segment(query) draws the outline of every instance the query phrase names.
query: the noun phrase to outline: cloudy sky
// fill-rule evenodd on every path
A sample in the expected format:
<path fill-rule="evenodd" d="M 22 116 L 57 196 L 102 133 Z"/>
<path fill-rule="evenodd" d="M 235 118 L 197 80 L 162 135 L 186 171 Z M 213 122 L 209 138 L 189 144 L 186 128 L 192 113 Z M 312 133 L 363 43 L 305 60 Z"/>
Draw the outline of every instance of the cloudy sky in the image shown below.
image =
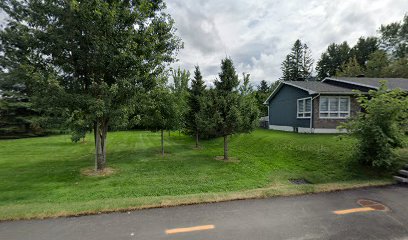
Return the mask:
<path fill-rule="evenodd" d="M 330 43 L 348 41 L 352 46 L 360 36 L 366 36 L 375 35 L 380 25 L 402 20 L 404 14 L 408 12 L 408 0 L 265 0 L 167 0 L 168 11 L 175 20 L 178 33 L 184 43 L 184 48 L 178 56 L 179 60 L 175 65 L 192 71 L 198 63 L 208 84 L 210 85 L 219 72 L 220 60 L 226 56 L 231 56 L 239 73 L 245 72 L 250 73 L 255 84 L 264 79 L 270 82 L 275 81 L 281 76 L 280 65 L 296 39 L 300 39 L 311 48 L 315 62 Z"/>
<path fill-rule="evenodd" d="M 194 71 L 194 65 L 199 65 L 209 86 L 218 75 L 221 59 L 227 56 L 232 58 L 239 73 L 245 72 L 251 74 L 252 81 L 256 84 L 263 79 L 269 82 L 275 81 L 281 76 L 280 65 L 296 39 L 300 39 L 309 45 L 312 51 L 315 63 L 330 43 L 346 41 L 353 45 L 360 36 L 366 36 L 375 35 L 380 25 L 402 20 L 404 14 L 408 12 L 408 0 L 265 0 L 167 0 L 168 11 L 175 20 L 178 33 L 184 43 L 184 48 L 178 55 L 179 60 L 174 66 Z M 0 12 L 0 23 L 5 23 L 2 17 Z"/>

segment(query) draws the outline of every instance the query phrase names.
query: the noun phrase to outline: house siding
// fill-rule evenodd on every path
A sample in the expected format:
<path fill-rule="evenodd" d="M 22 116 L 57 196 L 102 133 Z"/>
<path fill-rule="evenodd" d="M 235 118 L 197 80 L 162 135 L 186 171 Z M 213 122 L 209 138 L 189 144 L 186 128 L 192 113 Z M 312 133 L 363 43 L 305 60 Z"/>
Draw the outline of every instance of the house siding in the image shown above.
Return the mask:
<path fill-rule="evenodd" d="M 313 128 L 334 129 L 342 123 L 347 121 L 347 119 L 332 119 L 320 118 L 319 113 L 320 96 L 313 101 Z M 354 96 L 350 96 L 350 115 L 351 117 L 356 116 L 357 113 L 361 111 L 359 104 Z"/>
<path fill-rule="evenodd" d="M 297 99 L 303 98 L 310 97 L 307 91 L 302 90 L 298 88 L 287 85 L 284 85 L 279 91 L 269 102 L 269 125 L 283 126 L 300 127 L 307 128 L 305 127 L 310 127 L 310 119 L 297 119 Z"/>

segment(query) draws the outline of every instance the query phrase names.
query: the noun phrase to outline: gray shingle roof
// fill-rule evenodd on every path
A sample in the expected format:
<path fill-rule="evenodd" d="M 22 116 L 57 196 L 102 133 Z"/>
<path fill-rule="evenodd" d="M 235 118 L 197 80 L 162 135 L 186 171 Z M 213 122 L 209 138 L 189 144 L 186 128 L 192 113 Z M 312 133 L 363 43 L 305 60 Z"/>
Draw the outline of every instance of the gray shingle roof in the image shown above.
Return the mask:
<path fill-rule="evenodd" d="M 303 90 L 311 94 L 347 94 L 347 95 L 351 94 L 355 94 L 352 89 L 345 88 L 325 83 L 318 81 L 281 81 L 279 85 L 278 86 L 267 99 L 264 103 L 265 104 L 278 92 L 283 85 L 289 85 Z"/>
<path fill-rule="evenodd" d="M 306 91 L 310 94 L 356 94 L 351 88 L 347 88 L 333 85 L 325 82 L 326 80 L 330 80 L 348 83 L 356 85 L 363 86 L 370 88 L 377 89 L 381 86 L 380 81 L 384 80 L 388 82 L 387 83 L 388 88 L 393 89 L 400 88 L 404 90 L 408 90 L 408 79 L 402 78 L 377 78 L 355 77 L 332 77 L 324 79 L 322 82 L 316 81 L 285 81 L 281 82 L 272 94 L 268 98 L 264 103 L 265 105 L 276 94 L 283 85 L 288 85 L 302 89 Z"/>
<path fill-rule="evenodd" d="M 282 83 L 297 87 L 309 92 L 309 94 L 324 93 L 336 93 L 347 94 L 351 94 L 354 92 L 350 89 L 332 85 L 327 83 L 316 81 L 286 81 Z"/>
<path fill-rule="evenodd" d="M 379 78 L 359 77 L 331 77 L 326 79 L 330 80 L 339 81 L 355 84 L 372 88 L 377 89 L 380 87 L 380 81 L 387 81 L 386 86 L 391 89 L 402 88 L 400 89 L 408 90 L 408 79 L 404 78 Z"/>

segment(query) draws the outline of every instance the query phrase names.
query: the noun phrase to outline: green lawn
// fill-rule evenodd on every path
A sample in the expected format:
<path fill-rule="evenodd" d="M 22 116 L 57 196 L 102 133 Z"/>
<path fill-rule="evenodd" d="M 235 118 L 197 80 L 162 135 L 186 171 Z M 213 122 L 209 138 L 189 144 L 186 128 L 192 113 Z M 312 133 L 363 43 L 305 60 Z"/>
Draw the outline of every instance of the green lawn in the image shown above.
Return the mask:
<path fill-rule="evenodd" d="M 233 136 L 230 142 L 230 155 L 239 159 L 239 162 L 224 162 L 215 160 L 215 156 L 222 154 L 222 139 L 202 141 L 202 149 L 193 149 L 194 143 L 189 137 L 173 133 L 170 138 L 166 133 L 165 147 L 168 154 L 164 157 L 159 156 L 160 144 L 160 135 L 156 133 L 138 131 L 130 132 L 109 132 L 108 137 L 108 166 L 118 170 L 114 175 L 105 177 L 87 176 L 81 175 L 80 170 L 94 165 L 93 139 L 88 138 L 86 143 L 72 143 L 68 135 L 0 141 L 0 220 L 59 216 L 116 210 L 217 201 L 232 199 L 296 194 L 361 186 L 389 183 L 390 177 L 380 176 L 374 172 L 360 167 L 352 161 L 352 153 L 355 143 L 353 139 L 331 135 L 315 135 L 288 133 L 264 130 L 258 130 L 253 133 Z M 293 178 L 304 178 L 313 183 L 309 185 L 295 186 L 287 180 Z"/>

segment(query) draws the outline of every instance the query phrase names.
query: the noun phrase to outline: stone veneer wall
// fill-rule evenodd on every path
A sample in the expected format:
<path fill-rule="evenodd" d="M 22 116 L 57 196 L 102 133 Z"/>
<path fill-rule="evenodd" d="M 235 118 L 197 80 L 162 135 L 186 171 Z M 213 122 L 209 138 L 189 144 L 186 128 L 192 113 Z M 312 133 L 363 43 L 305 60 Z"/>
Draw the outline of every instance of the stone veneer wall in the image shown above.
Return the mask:
<path fill-rule="evenodd" d="M 319 115 L 319 109 L 320 97 L 317 97 L 313 102 L 313 128 L 321 128 L 334 129 L 338 126 L 343 122 L 347 121 L 347 119 L 321 119 Z M 350 115 L 354 117 L 357 113 L 361 111 L 361 109 L 355 97 L 351 96 L 350 97 Z"/>

